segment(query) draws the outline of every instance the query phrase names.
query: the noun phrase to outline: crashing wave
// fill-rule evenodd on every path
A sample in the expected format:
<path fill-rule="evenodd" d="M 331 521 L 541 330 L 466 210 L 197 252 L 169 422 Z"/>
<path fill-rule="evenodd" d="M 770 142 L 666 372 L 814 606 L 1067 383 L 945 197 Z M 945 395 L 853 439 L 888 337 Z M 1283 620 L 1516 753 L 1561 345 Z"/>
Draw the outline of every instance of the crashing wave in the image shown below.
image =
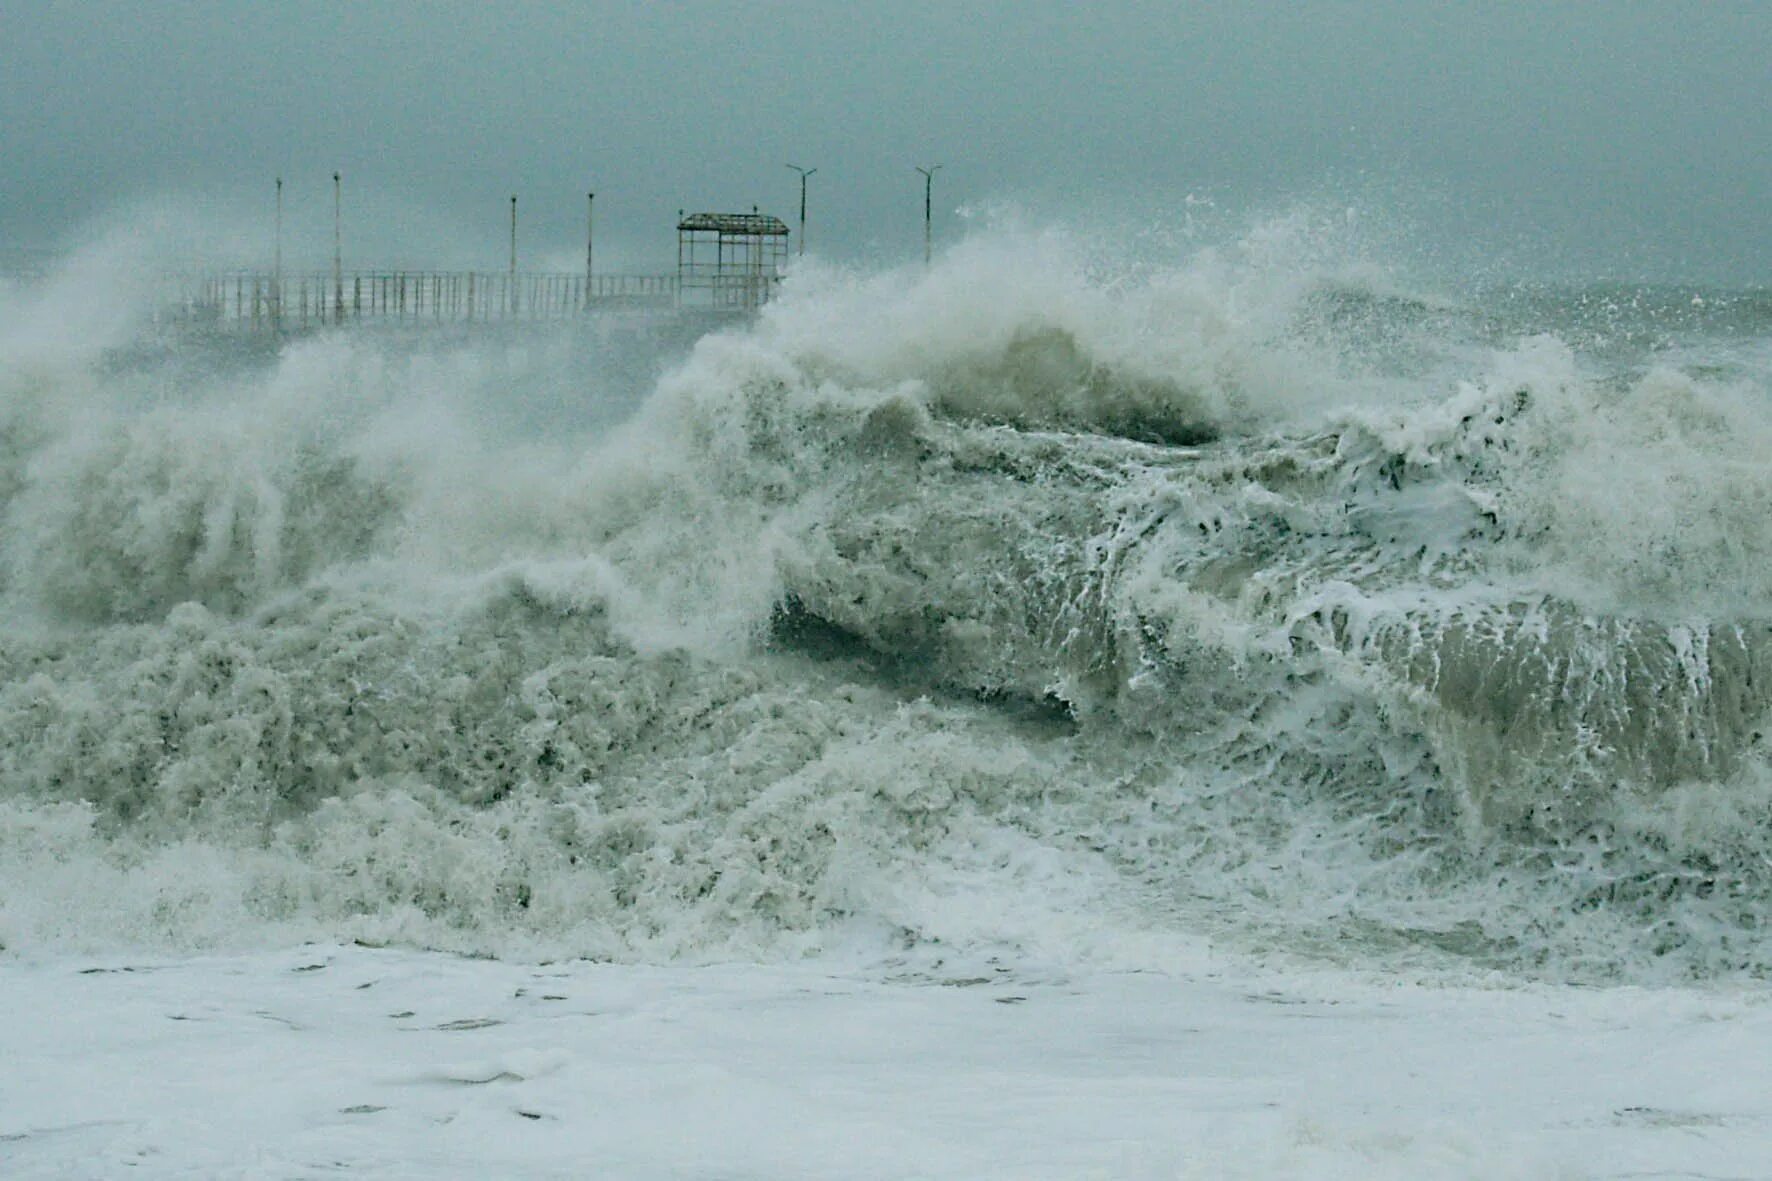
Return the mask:
<path fill-rule="evenodd" d="M 613 957 L 812 949 L 868 931 L 891 946 L 956 941 L 1135 958 L 1149 931 L 1201 924 L 1229 938 L 1386 955 L 1452 954 L 1557 973 L 1761 970 L 1772 794 L 1764 749 L 1772 503 L 1756 371 L 1603 370 L 1548 335 L 1493 346 L 1494 323 L 1456 301 L 1208 264 L 1109 289 L 1057 256 L 985 242 L 959 250 L 926 276 L 804 273 L 758 322 L 702 339 L 626 422 L 574 421 L 475 343 L 321 337 L 170 390 L 85 360 L 9 372 L 0 477 L 7 629 L 0 650 L 0 919 L 15 938 L 143 937 L 217 942 L 272 928 L 501 950 L 520 942 Z"/>

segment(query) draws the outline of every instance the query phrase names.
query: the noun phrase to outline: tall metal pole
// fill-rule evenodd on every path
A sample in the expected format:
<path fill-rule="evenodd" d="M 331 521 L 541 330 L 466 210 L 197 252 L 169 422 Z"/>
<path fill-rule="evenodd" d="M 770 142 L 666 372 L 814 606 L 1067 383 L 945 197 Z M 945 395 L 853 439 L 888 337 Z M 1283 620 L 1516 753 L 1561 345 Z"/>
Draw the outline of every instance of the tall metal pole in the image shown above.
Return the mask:
<path fill-rule="evenodd" d="M 281 308 L 283 192 L 283 181 L 280 176 L 276 178 L 274 267 L 272 289 L 272 310 L 273 326 L 280 330 Z"/>
<path fill-rule="evenodd" d="M 944 166 L 938 164 L 928 168 L 916 167 L 916 171 L 924 175 L 925 179 L 925 263 L 927 267 L 931 261 L 932 245 L 932 182 L 934 173 Z"/>
<path fill-rule="evenodd" d="M 333 178 L 335 186 L 335 245 L 333 274 L 335 299 L 334 312 L 335 321 L 342 322 L 342 255 L 341 214 L 341 181 L 340 172 L 335 171 Z"/>
<path fill-rule="evenodd" d="M 591 298 L 592 293 L 594 269 L 593 265 L 594 255 L 594 192 L 589 192 L 587 196 L 587 232 L 586 277 L 585 293 L 587 301 Z"/>
<path fill-rule="evenodd" d="M 510 303 L 512 314 L 516 313 L 518 306 L 516 257 L 517 223 L 517 195 L 510 197 L 510 256 L 509 267 Z"/>
<path fill-rule="evenodd" d="M 817 168 L 806 169 L 794 164 L 786 164 L 788 168 L 800 174 L 800 232 L 798 254 L 803 257 L 805 252 L 806 238 L 807 178 L 816 173 Z"/>

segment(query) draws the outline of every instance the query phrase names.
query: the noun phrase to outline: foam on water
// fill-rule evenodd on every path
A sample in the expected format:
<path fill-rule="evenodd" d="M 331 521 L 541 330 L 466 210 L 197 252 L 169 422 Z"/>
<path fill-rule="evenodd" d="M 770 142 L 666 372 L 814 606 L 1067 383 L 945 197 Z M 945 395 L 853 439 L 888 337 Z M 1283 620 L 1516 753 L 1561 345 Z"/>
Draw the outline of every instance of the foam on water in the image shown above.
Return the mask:
<path fill-rule="evenodd" d="M 9 328 L 0 360 L 0 939 L 21 945 L 132 940 L 229 946 L 297 935 L 616 957 L 767 955 L 859 947 L 873 957 L 931 950 L 1139 966 L 1186 933 L 1364 963 L 1435 962 L 1632 978 L 1766 968 L 1772 797 L 1762 734 L 1772 635 L 1764 326 L 1683 322 L 1677 352 L 1559 339 L 1556 302 L 1540 324 L 1479 298 L 1419 291 L 1284 220 L 1170 266 L 1105 272 L 1062 234 L 979 234 L 924 271 L 864 274 L 807 266 L 758 320 L 703 337 L 625 414 L 659 337 L 625 341 L 606 326 L 528 337 L 319 335 L 264 354 L 190 338 L 120 356 L 116 339 L 52 350 Z M 13 325 L 34 317 L 33 288 L 6 296 Z"/>

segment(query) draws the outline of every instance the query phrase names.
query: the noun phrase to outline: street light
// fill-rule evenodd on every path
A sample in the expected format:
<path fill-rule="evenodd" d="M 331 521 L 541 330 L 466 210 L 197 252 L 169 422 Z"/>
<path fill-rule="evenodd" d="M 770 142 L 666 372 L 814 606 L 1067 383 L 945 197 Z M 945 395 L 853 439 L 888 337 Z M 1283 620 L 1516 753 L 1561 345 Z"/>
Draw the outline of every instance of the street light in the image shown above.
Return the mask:
<path fill-rule="evenodd" d="M 342 322 L 343 299 L 342 294 L 341 200 L 341 180 L 340 173 L 335 171 L 333 175 L 335 190 L 335 247 L 333 272 L 335 293 L 334 322 Z"/>
<path fill-rule="evenodd" d="M 271 296 L 273 325 L 276 330 L 281 331 L 282 255 L 283 188 L 283 179 L 278 175 L 275 184 L 275 234 L 274 265 Z"/>
<path fill-rule="evenodd" d="M 932 182 L 934 173 L 942 168 L 941 163 L 927 168 L 918 166 L 914 169 L 925 177 L 925 265 L 929 265 L 931 258 L 932 226 Z"/>
<path fill-rule="evenodd" d="M 790 163 L 785 166 L 800 174 L 800 228 L 799 253 L 803 258 L 805 247 L 806 212 L 807 190 L 807 178 L 816 173 L 817 168 L 808 169 Z"/>

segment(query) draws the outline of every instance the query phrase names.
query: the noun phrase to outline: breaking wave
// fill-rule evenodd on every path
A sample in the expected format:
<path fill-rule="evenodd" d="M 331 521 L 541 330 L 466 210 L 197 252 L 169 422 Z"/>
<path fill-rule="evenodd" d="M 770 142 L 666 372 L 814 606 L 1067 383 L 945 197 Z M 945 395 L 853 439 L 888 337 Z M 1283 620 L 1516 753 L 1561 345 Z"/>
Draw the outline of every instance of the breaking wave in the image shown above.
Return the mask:
<path fill-rule="evenodd" d="M 564 330 L 456 337 L 335 333 L 254 349 L 222 336 L 32 352 L 7 335 L 0 384 L 0 939 L 11 945 L 127 939 L 206 945 L 315 934 L 481 950 L 637 958 L 924 950 L 1138 965 L 1187 932 L 1243 949 L 1638 980 L 1772 968 L 1772 782 L 1763 734 L 1772 666 L 1772 454 L 1765 324 L 1752 301 L 1662 294 L 1596 330 L 1591 291 L 1518 297 L 1416 291 L 1376 269 L 1275 245 L 1311 227 L 1270 227 L 1172 266 L 1107 277 L 1060 235 L 979 235 L 924 271 L 857 274 L 809 265 L 759 319 L 702 335 L 608 319 Z M 5 314 L 27 323 L 28 291 L 8 294 Z"/>

